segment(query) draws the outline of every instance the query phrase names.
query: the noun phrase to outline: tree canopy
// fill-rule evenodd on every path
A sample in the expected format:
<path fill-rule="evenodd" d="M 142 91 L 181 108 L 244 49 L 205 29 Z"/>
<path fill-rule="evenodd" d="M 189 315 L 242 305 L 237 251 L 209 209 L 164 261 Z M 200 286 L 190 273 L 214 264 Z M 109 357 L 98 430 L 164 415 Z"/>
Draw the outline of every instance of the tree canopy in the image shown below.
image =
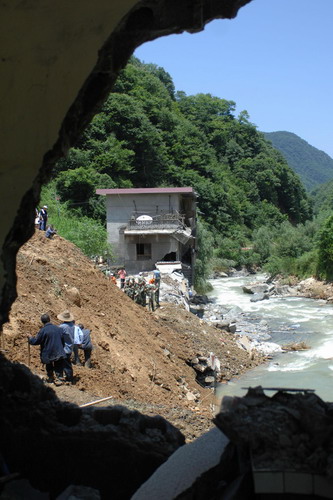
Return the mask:
<path fill-rule="evenodd" d="M 95 188 L 122 187 L 193 186 L 198 194 L 199 210 L 209 229 L 229 236 L 237 231 L 247 234 L 267 221 L 278 222 L 286 219 L 295 224 L 305 221 L 311 216 L 311 204 L 297 175 L 291 170 L 286 162 L 249 120 L 249 114 L 244 110 L 235 116 L 236 103 L 208 94 L 188 96 L 183 92 L 176 92 L 171 76 L 163 69 L 153 64 L 145 64 L 134 57 L 120 75 L 111 94 L 78 143 L 70 152 L 67 158 L 59 162 L 54 174 L 58 193 L 63 201 L 68 201 L 83 215 L 103 219 L 103 206 L 94 193 Z"/>

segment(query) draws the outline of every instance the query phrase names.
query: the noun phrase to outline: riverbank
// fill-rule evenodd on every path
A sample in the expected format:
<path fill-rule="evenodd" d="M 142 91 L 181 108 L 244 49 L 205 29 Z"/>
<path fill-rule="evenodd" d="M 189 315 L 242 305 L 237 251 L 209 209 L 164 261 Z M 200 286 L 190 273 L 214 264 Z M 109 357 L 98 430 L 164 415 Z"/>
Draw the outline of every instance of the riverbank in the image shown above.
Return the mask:
<path fill-rule="evenodd" d="M 293 285 L 291 289 L 295 291 L 296 296 L 300 296 L 309 298 L 325 300 L 330 303 L 333 303 L 333 284 L 325 281 L 321 281 L 314 278 L 308 278 L 308 279 L 300 281 Z"/>

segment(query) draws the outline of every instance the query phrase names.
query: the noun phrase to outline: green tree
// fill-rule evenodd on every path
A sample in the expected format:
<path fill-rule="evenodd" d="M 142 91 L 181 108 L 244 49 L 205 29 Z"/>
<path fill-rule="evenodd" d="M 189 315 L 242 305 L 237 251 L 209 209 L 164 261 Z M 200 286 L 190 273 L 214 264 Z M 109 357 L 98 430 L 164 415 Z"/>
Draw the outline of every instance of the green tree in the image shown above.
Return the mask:
<path fill-rule="evenodd" d="M 333 215 L 331 215 L 325 222 L 320 232 L 319 239 L 318 262 L 318 274 L 322 279 L 326 279 L 331 281 L 333 278 Z"/>
<path fill-rule="evenodd" d="M 195 290 L 199 293 L 205 293 L 213 288 L 207 280 L 211 271 L 210 264 L 211 259 L 213 255 L 213 237 L 212 235 L 202 220 L 198 220 L 197 225 L 197 253 L 195 265 L 195 279 L 194 286 Z"/>

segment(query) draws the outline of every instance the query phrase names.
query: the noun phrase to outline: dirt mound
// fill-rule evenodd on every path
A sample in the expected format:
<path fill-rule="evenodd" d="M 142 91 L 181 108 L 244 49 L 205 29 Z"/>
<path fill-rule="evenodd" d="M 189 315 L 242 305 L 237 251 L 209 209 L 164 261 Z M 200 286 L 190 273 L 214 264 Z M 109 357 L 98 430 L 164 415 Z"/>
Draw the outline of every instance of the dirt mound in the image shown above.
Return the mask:
<path fill-rule="evenodd" d="M 21 248 L 17 259 L 18 297 L 12 308 L 9 323 L 4 325 L 3 338 L 4 353 L 9 360 L 29 364 L 26 334 L 35 335 L 40 327 L 39 318 L 42 313 L 49 313 L 53 322 L 57 322 L 56 317 L 63 310 L 70 309 L 78 323 L 83 323 L 85 327 L 91 329 L 94 348 L 92 358 L 93 368 L 74 367 L 76 383 L 74 387 L 56 388 L 59 397 L 81 404 L 93 399 L 111 396 L 118 400 L 142 404 L 146 413 L 157 414 L 167 415 L 172 422 L 178 421 L 172 410 L 179 407 L 181 419 L 188 410 L 198 416 L 198 425 L 204 432 L 206 425 L 202 425 L 202 417 L 211 418 L 212 390 L 201 388 L 195 381 L 195 371 L 185 363 L 199 353 L 206 355 L 212 350 L 221 359 L 223 377 L 227 380 L 258 363 L 260 359 L 250 360 L 247 353 L 235 345 L 232 335 L 220 331 L 177 306 L 165 304 L 153 314 L 135 303 L 113 284 L 71 243 L 58 236 L 49 241 L 42 232 L 37 231 L 31 239 Z M 39 356 L 39 348 L 30 346 L 30 370 L 44 376 Z M 189 401 L 188 392 L 195 395 L 195 400 Z"/>

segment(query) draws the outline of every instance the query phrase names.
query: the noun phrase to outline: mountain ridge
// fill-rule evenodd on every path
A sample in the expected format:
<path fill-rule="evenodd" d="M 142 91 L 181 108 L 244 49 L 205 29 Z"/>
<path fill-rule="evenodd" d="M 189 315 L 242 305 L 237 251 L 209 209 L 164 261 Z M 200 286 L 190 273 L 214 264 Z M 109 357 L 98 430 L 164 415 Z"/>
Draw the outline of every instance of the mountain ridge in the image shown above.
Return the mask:
<path fill-rule="evenodd" d="M 263 132 L 266 139 L 270 141 L 273 145 L 284 157 L 287 161 L 289 165 L 300 177 L 307 190 L 311 191 L 320 184 L 323 184 L 333 179 L 333 159 L 325 152 L 316 148 L 294 133 L 286 131 L 277 131 L 275 132 Z"/>

